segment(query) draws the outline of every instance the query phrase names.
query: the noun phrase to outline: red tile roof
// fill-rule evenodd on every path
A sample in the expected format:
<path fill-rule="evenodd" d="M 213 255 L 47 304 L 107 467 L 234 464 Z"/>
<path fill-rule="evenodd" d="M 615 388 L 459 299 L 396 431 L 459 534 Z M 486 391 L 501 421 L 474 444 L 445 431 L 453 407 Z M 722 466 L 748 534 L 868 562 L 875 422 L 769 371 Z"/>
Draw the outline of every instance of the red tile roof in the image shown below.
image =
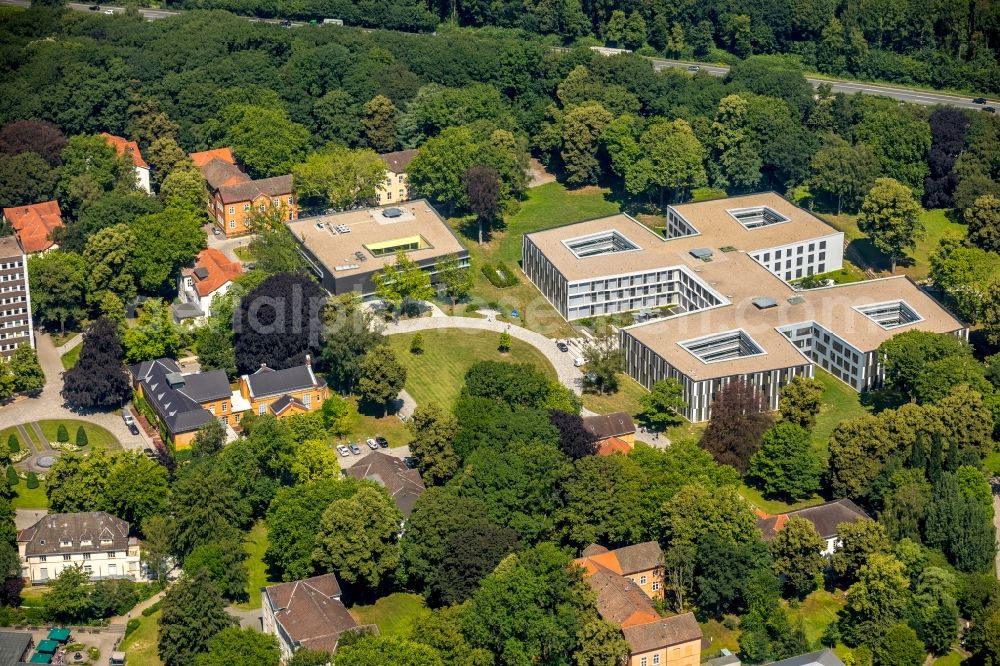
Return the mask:
<path fill-rule="evenodd" d="M 274 617 L 292 642 L 302 647 L 328 652 L 335 652 L 341 634 L 360 626 L 339 600 L 341 592 L 339 583 L 333 574 L 326 574 L 307 579 L 285 583 L 263 588 L 264 601 L 274 612 Z"/>
<path fill-rule="evenodd" d="M 194 162 L 195 166 L 200 168 L 213 159 L 218 159 L 231 164 L 235 164 L 235 159 L 230 148 L 225 147 L 205 151 L 190 153 L 189 157 Z"/>
<path fill-rule="evenodd" d="M 839 525 L 864 520 L 870 520 L 869 516 L 851 500 L 844 498 L 815 506 L 773 516 L 762 512 L 757 513 L 758 525 L 762 532 L 764 540 L 770 541 L 776 533 L 782 529 L 790 517 L 799 517 L 804 518 L 812 522 L 818 534 L 825 539 L 834 538 L 838 532 Z"/>
<path fill-rule="evenodd" d="M 148 165 L 143 158 L 136 142 L 128 140 L 122 137 L 116 136 L 105 132 L 101 134 L 116 151 L 119 157 L 123 156 L 127 153 L 130 154 L 133 162 L 136 167 L 149 169 Z"/>
<path fill-rule="evenodd" d="M 584 551 L 584 555 L 575 561 L 591 573 L 598 568 L 605 568 L 617 574 L 634 574 L 640 572 L 652 570 L 662 566 L 662 551 L 658 543 L 654 541 L 650 541 L 627 546 L 612 550 L 608 550 L 596 544 L 591 545 Z"/>
<path fill-rule="evenodd" d="M 633 447 L 627 442 L 617 437 L 611 437 L 600 440 L 597 444 L 596 454 L 600 456 L 609 456 L 615 453 L 621 453 L 625 455 L 632 451 Z"/>
<path fill-rule="evenodd" d="M 206 248 L 200 252 L 193 267 L 182 269 L 182 276 L 191 277 L 194 285 L 200 296 L 207 296 L 243 273 L 242 267 L 239 262 L 230 261 L 222 252 L 213 248 Z"/>
<path fill-rule="evenodd" d="M 44 251 L 52 247 L 53 242 L 50 238 L 51 232 L 58 227 L 63 227 L 58 202 L 54 200 L 25 206 L 3 208 L 4 217 L 11 223 L 20 242 L 26 253 L 32 253 Z"/>

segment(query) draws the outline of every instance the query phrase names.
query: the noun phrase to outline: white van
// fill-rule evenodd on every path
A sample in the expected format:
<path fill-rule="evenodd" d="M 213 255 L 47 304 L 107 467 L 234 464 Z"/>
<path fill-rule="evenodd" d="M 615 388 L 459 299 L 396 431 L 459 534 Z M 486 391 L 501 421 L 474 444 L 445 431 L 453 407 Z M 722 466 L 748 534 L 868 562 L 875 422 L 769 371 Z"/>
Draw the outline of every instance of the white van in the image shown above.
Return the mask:
<path fill-rule="evenodd" d="M 585 365 L 587 360 L 583 357 L 578 357 L 574 359 L 574 366 L 577 367 L 581 367 Z"/>

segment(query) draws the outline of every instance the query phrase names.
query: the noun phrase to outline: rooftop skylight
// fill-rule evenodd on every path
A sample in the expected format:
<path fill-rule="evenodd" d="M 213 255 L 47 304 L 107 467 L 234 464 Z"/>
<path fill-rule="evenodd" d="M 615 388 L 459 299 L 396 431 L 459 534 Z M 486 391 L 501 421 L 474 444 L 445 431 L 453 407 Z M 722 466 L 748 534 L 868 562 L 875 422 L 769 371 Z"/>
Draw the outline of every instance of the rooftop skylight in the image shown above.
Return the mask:
<path fill-rule="evenodd" d="M 742 329 L 737 330 L 730 331 L 685 341 L 679 343 L 683 348 L 705 363 L 711 363 L 761 355 L 766 352 Z"/>
<path fill-rule="evenodd" d="M 789 221 L 788 218 L 766 206 L 755 206 L 755 207 L 732 209 L 726 211 L 745 228 L 749 230 Z"/>
<path fill-rule="evenodd" d="M 566 240 L 564 243 L 577 258 L 584 258 L 637 250 L 642 249 L 616 230 L 612 230 Z"/>
<path fill-rule="evenodd" d="M 885 302 L 856 307 L 855 309 L 883 328 L 888 330 L 921 321 L 922 317 L 904 301 L 900 300 Z"/>

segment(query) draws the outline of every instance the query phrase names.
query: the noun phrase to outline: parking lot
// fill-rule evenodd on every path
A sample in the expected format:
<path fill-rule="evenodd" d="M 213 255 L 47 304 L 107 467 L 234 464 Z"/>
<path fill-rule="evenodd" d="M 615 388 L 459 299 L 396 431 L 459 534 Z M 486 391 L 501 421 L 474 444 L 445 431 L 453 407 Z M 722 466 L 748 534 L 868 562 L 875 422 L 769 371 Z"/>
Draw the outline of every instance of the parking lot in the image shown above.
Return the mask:
<path fill-rule="evenodd" d="M 356 444 L 360 450 L 360 454 L 352 454 L 345 456 L 338 451 L 338 460 L 342 469 L 348 469 L 361 461 L 373 451 L 364 441 L 357 441 Z M 404 459 L 410 457 L 410 451 L 408 446 L 400 446 L 392 447 L 391 444 L 389 448 L 385 448 L 379 447 L 377 450 L 385 454 Z M 347 442 L 342 442 L 346 446 Z"/>

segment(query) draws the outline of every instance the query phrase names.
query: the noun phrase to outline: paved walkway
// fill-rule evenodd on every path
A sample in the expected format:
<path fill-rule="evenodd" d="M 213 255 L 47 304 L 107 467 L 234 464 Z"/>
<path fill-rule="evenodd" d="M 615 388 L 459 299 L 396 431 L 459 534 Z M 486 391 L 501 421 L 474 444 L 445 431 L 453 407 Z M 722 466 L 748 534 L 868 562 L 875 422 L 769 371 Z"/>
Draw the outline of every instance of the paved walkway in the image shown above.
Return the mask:
<path fill-rule="evenodd" d="M 534 346 L 549 360 L 555 369 L 560 382 L 578 394 L 582 393 L 582 374 L 579 368 L 574 367 L 572 354 L 560 352 L 552 339 L 513 323 L 500 322 L 493 320 L 448 316 L 443 313 L 439 315 L 432 312 L 432 316 L 398 321 L 385 324 L 385 335 L 436 329 L 456 328 L 489 331 L 500 333 L 506 330 L 513 337 Z"/>
<path fill-rule="evenodd" d="M 66 407 L 60 394 L 63 386 L 62 375 L 64 371 L 58 350 L 49 336 L 44 334 L 36 334 L 36 342 L 39 361 L 46 378 L 46 385 L 37 397 L 20 397 L 10 404 L 0 407 L 0 429 L 42 420 L 74 419 L 87 421 L 102 426 L 110 431 L 121 443 L 124 448 L 141 450 L 145 446 L 149 446 L 141 436 L 133 436 L 126 427 L 117 409 L 106 412 L 95 412 L 77 413 Z M 37 448 L 26 438 L 33 450 Z M 39 436 L 40 442 L 45 439 Z"/>
<path fill-rule="evenodd" d="M 1000 477 L 991 479 L 991 485 L 993 493 L 994 507 L 994 520 L 996 528 L 996 537 L 998 545 L 996 556 L 996 572 L 999 579 L 1000 577 Z"/>

